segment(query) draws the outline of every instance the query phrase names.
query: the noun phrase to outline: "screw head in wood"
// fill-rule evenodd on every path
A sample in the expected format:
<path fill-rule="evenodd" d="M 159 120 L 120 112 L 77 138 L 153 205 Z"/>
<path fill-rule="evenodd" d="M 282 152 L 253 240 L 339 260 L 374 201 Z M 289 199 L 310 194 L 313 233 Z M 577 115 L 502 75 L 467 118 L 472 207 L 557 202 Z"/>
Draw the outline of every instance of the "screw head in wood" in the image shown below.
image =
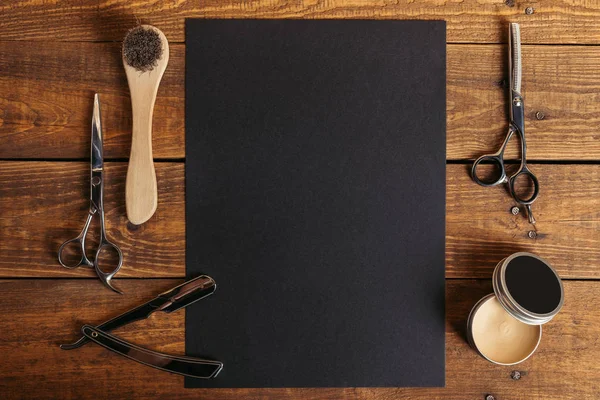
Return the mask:
<path fill-rule="evenodd" d="M 532 15 L 534 12 L 534 8 L 532 7 L 527 7 L 525 10 L 525 14 L 530 15 Z"/>
<path fill-rule="evenodd" d="M 537 120 L 543 120 L 545 118 L 545 114 L 543 112 L 539 111 L 537 112 L 536 112 L 535 116 Z"/>
<path fill-rule="evenodd" d="M 495 400 L 495 397 L 493 395 L 489 394 L 485 396 L 485 400 Z"/>
<path fill-rule="evenodd" d="M 520 211 L 520 208 L 517 206 L 513 206 L 510 210 L 510 212 L 514 215 L 518 215 Z"/>
<path fill-rule="evenodd" d="M 528 237 L 532 239 L 535 239 L 537 236 L 537 232 L 533 230 L 530 230 L 528 233 Z"/>
<path fill-rule="evenodd" d="M 513 380 L 517 380 L 521 379 L 521 375 L 522 376 L 520 371 L 515 370 L 511 372 L 511 377 Z"/>

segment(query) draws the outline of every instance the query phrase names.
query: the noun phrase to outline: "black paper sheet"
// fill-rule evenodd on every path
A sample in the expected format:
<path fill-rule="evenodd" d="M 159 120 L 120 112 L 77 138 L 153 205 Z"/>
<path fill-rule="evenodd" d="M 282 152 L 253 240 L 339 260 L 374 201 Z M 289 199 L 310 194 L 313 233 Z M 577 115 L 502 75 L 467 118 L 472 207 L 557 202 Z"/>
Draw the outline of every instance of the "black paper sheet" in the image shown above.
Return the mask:
<path fill-rule="evenodd" d="M 439 21 L 283 20 L 186 20 L 186 188 L 187 278 L 207 273 L 217 281 L 216 293 L 188 308 L 186 315 L 186 353 L 225 362 L 221 374 L 212 381 L 186 378 L 186 387 L 353 387 L 444 386 L 445 367 L 444 305 L 445 227 L 445 23 Z"/>

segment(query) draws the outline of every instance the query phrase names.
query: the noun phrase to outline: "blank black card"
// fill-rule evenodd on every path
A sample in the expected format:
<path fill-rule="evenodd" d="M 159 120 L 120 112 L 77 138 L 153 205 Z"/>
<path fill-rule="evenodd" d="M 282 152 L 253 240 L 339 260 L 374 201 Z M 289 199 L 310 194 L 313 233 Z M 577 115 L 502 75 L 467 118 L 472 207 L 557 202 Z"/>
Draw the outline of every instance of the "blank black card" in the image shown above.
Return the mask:
<path fill-rule="evenodd" d="M 186 26 L 186 217 L 188 278 L 207 273 L 217 281 L 216 294 L 188 308 L 186 318 L 186 354 L 221 360 L 225 368 L 215 380 L 186 379 L 186 387 L 324 387 L 443 386 L 445 369 L 444 310 L 445 192 L 445 23 L 440 21 L 284 20 L 188 20 Z"/>

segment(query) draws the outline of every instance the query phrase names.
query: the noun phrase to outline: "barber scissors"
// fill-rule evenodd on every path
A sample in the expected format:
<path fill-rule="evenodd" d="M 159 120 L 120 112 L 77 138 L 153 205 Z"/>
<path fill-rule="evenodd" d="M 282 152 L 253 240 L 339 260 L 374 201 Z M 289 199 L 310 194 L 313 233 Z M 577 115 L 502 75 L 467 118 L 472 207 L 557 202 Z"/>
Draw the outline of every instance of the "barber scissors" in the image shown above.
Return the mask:
<path fill-rule="evenodd" d="M 519 24 L 511 23 L 509 27 L 509 75 L 510 85 L 509 89 L 510 99 L 510 118 L 508 132 L 502 145 L 496 153 L 481 156 L 474 162 L 471 173 L 473 180 L 481 186 L 489 187 L 507 183 L 510 194 L 515 202 L 525 207 L 529 221 L 532 225 L 536 222 L 531 210 L 532 203 L 537 199 L 539 192 L 539 185 L 537 177 L 528 169 L 526 158 L 526 143 L 524 121 L 524 102 L 521 93 L 522 68 L 521 61 L 521 52 L 520 29 Z M 509 178 L 506 173 L 504 161 L 504 153 L 508 143 L 515 133 L 520 137 L 521 153 L 520 168 Z M 491 163 L 495 165 L 500 174 L 489 180 L 482 180 L 477 174 L 477 169 L 482 162 Z M 534 192 L 528 197 L 522 197 L 515 188 L 515 183 L 519 177 L 525 177 L 531 184 Z"/>
<path fill-rule="evenodd" d="M 63 243 L 59 249 L 58 254 L 59 263 L 66 268 L 73 269 L 81 266 L 85 266 L 93 268 L 100 279 L 107 287 L 118 293 L 122 294 L 122 292 L 114 287 L 110 282 L 114 275 L 118 272 L 122 265 L 123 257 L 120 248 L 115 244 L 108 240 L 105 229 L 105 218 L 103 204 L 103 193 L 104 177 L 102 132 L 99 97 L 96 92 L 94 101 L 91 136 L 91 157 L 90 206 L 88 216 L 83 228 L 78 236 Z M 87 257 L 85 247 L 86 237 L 92 220 L 97 214 L 100 219 L 100 241 L 94 257 L 93 261 Z M 117 256 L 117 265 L 113 267 L 110 272 L 104 272 L 100 265 L 101 252 L 105 251 L 110 253 L 111 249 Z M 66 248 L 75 249 L 79 261 L 75 264 L 71 264 L 65 261 L 65 253 Z"/>

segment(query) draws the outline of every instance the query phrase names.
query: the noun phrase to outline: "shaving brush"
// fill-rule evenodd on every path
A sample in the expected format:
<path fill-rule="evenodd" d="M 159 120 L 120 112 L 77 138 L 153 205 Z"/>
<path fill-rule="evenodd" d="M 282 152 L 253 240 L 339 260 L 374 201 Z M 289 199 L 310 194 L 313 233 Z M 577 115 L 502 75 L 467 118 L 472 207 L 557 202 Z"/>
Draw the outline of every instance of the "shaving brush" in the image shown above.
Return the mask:
<path fill-rule="evenodd" d="M 136 225 L 142 224 L 151 218 L 156 210 L 158 200 L 156 176 L 153 162 L 152 143 L 152 123 L 154 106 L 159 85 L 169 60 L 169 46 L 165 35 L 158 29 L 150 25 L 141 25 L 129 31 L 124 40 L 122 50 L 122 57 L 130 91 L 132 110 L 132 142 L 126 181 L 126 206 L 127 216 L 130 222 Z"/>

